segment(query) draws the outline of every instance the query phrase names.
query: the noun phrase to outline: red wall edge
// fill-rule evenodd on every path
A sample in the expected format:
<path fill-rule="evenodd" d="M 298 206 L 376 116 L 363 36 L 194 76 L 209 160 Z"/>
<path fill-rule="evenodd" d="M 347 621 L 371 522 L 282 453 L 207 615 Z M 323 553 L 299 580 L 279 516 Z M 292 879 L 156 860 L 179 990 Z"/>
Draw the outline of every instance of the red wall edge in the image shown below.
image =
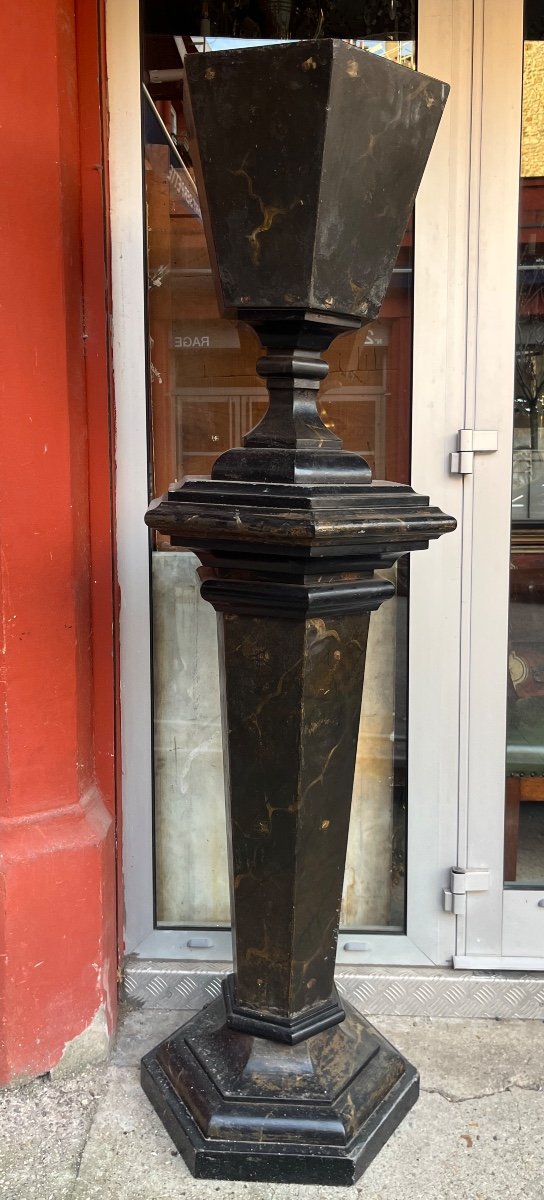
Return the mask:
<path fill-rule="evenodd" d="M 22 0 L 0 12 L 4 66 L 1 74 L 4 176 L 0 197 L 0 325 L 3 347 L 0 380 L 0 841 L 0 1082 L 43 1073 L 60 1061 L 65 1045 L 86 1029 L 101 1010 L 111 1031 L 116 1015 L 116 676 L 115 549 L 113 540 L 111 382 L 108 329 L 109 286 L 102 5 L 95 0 Z"/>

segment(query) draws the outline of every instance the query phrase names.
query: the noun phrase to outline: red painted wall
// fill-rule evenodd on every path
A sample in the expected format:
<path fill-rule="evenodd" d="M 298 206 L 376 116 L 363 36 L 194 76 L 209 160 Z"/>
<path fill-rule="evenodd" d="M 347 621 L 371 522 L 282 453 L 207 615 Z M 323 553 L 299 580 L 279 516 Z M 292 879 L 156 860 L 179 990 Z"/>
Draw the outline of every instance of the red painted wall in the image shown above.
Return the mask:
<path fill-rule="evenodd" d="M 0 326 L 2 341 L 0 386 L 0 1018 L 3 1034 L 0 1050 L 0 1082 L 45 1072 L 58 1061 L 67 1042 L 86 1029 L 102 1006 L 111 1028 L 115 1018 L 116 970 L 115 885 L 115 668 L 110 399 L 107 333 L 107 240 L 104 230 L 105 195 L 99 5 L 86 0 L 23 0 L 1 8 L 0 23 L 3 58 L 1 82 L 3 184 L 0 190 Z"/>

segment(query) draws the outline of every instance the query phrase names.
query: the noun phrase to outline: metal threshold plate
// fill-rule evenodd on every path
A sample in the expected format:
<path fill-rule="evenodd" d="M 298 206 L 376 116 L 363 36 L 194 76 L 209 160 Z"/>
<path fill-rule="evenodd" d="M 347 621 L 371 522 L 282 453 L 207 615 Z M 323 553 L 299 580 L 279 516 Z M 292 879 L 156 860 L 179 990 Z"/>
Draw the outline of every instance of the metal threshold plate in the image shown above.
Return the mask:
<path fill-rule="evenodd" d="M 488 1018 L 544 1020 L 544 974 L 539 972 L 523 974 L 516 972 L 460 971 L 444 968 L 366 967 L 359 969 L 338 969 L 335 980 L 339 994 L 366 1015 L 480 1019 Z M 220 995 L 222 978 L 233 968 L 226 963 L 166 961 L 129 958 L 125 964 L 123 979 L 124 1000 L 133 1006 L 176 1011 L 180 1009 L 197 1011 Z"/>

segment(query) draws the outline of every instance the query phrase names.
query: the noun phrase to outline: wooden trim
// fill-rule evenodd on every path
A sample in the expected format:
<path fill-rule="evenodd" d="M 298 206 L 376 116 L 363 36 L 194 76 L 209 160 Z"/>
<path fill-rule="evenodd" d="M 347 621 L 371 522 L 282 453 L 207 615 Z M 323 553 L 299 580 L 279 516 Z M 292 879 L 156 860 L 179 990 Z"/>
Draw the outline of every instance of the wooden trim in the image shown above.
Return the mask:
<path fill-rule="evenodd" d="M 544 801 L 544 778 L 540 776 L 528 776 L 520 778 L 520 796 L 521 802 L 540 802 Z"/>
<path fill-rule="evenodd" d="M 505 833 L 504 856 L 504 879 L 508 882 L 515 882 L 517 873 L 517 859 L 519 832 L 519 823 L 521 792 L 521 779 L 517 777 L 509 777 L 506 781 L 505 806 Z"/>

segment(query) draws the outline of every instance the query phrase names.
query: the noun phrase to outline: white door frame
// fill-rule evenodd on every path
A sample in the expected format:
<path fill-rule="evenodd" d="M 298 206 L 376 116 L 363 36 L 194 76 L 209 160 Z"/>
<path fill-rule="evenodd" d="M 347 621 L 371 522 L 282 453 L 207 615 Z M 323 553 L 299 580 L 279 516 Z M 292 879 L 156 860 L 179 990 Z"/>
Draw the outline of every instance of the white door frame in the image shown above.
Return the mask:
<path fill-rule="evenodd" d="M 118 563 L 120 594 L 121 747 L 123 780 L 123 831 L 126 927 L 126 951 L 143 957 L 228 958 L 228 935 L 213 936 L 214 947 L 186 947 L 196 932 L 153 929 L 152 803 L 149 548 L 143 517 L 148 502 L 145 353 L 144 233 L 142 195 L 138 0 L 109 0 L 107 7 L 107 54 L 110 130 L 113 338 L 117 443 L 116 466 Z M 473 36 L 472 0 L 419 0 L 419 69 L 452 83 L 452 91 L 417 202 L 415 257 L 413 485 L 460 521 L 463 509 L 463 486 L 448 474 L 448 452 L 454 448 L 454 433 L 463 423 L 467 309 L 466 290 L 469 205 L 470 122 Z M 349 953 L 349 963 L 424 965 L 451 963 L 455 947 L 455 918 L 441 910 L 441 893 L 457 856 L 459 745 L 459 664 L 462 540 L 459 532 L 434 544 L 428 552 L 413 555 L 410 604 L 409 838 L 407 936 L 363 934 L 360 954 Z"/>
<path fill-rule="evenodd" d="M 116 425 L 116 535 L 119 590 L 122 795 L 122 830 L 126 953 L 131 952 L 153 929 L 151 695 L 150 596 L 149 540 L 143 517 L 148 504 L 145 296 L 144 283 L 144 216 L 142 195 L 140 29 L 139 0 L 109 0 L 106 6 L 106 37 L 109 125 L 109 171 L 112 274 L 112 330 Z"/>
<path fill-rule="evenodd" d="M 452 90 L 416 203 L 412 447 L 412 483 L 417 490 L 428 491 L 433 502 L 458 520 L 458 529 L 421 554 L 411 555 L 410 595 L 408 801 L 408 883 L 407 934 L 436 965 L 450 963 L 455 949 L 455 918 L 443 910 L 442 894 L 457 856 L 460 722 L 459 703 L 463 493 L 458 479 L 449 473 L 449 452 L 454 449 L 456 430 L 463 425 L 467 314 L 467 278 L 473 30 L 473 0 L 419 0 L 418 68 L 450 83 Z"/>

